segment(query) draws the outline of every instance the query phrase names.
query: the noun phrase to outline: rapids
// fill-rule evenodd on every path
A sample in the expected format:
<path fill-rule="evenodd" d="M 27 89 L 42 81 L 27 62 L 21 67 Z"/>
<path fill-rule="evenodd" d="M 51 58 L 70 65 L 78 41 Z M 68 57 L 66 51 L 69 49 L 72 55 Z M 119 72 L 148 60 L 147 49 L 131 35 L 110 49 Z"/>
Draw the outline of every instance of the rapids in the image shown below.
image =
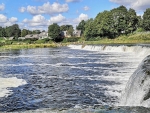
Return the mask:
<path fill-rule="evenodd" d="M 26 112 L 27 110 L 31 110 L 39 111 L 44 110 L 43 112 L 48 110 L 49 111 L 64 109 L 68 110 L 72 109 L 76 111 L 76 109 L 94 109 L 100 107 L 100 109 L 106 110 L 110 108 L 106 106 L 140 106 L 149 107 L 149 87 L 148 80 L 149 76 L 145 76 L 145 72 L 149 74 L 149 63 L 143 63 L 145 62 L 144 58 L 149 55 L 150 51 L 149 45 L 85 45 L 87 46 L 79 45 L 69 45 L 68 47 L 54 48 L 48 48 L 28 49 L 18 50 L 0 51 L 0 111 L 5 112 L 10 112 L 16 111 L 21 112 Z M 138 96 L 141 91 L 139 86 L 141 86 L 143 91 L 142 96 Z M 130 110 L 130 108 L 123 108 L 123 111 Z M 138 86 L 138 81 L 143 84 Z M 140 82 L 138 80 L 139 76 L 144 76 L 140 78 Z M 148 56 L 146 61 L 150 61 Z M 133 95 L 136 98 L 132 98 Z M 146 89 L 142 87 L 147 87 Z M 133 79 L 136 78 L 136 81 Z"/>

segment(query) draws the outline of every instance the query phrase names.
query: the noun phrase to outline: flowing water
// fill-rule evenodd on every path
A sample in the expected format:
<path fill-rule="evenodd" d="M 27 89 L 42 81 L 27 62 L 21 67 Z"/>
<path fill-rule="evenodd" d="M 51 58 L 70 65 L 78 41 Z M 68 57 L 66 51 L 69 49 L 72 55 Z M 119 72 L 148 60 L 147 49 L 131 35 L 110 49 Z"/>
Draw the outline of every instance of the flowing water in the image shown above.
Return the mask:
<path fill-rule="evenodd" d="M 39 110 L 43 110 L 46 112 L 61 110 L 66 110 L 73 109 L 71 110 L 82 109 L 90 109 L 92 113 L 94 108 L 108 109 L 108 106 L 120 106 L 120 101 L 121 95 L 124 90 L 126 85 L 129 78 L 134 72 L 140 63 L 150 52 L 149 47 L 145 45 L 135 46 L 87 46 L 83 47 L 82 45 L 70 45 L 69 47 L 53 48 L 46 48 L 30 49 L 3 51 L 0 52 L 0 112 L 14 112 L 12 111 L 20 112 L 25 112 L 29 110 L 33 110 L 43 112 Z M 122 108 L 124 112 L 125 111 L 130 109 L 126 108 Z M 135 108 L 131 109 L 134 111 Z M 141 108 L 137 108 L 138 110 Z M 143 110 L 147 110 L 146 108 Z"/>

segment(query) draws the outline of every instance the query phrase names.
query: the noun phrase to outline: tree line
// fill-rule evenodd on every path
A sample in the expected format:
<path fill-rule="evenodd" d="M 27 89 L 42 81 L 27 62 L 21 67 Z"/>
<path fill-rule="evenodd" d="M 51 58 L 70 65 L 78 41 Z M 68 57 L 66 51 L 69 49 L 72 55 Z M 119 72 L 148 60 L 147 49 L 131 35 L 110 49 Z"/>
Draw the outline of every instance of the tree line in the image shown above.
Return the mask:
<path fill-rule="evenodd" d="M 0 25 L 0 37 L 15 37 L 17 39 L 19 37 L 24 37 L 29 34 L 39 34 L 42 32 L 39 30 L 33 30 L 33 31 L 25 29 L 22 30 L 20 29 L 18 24 L 14 24 L 14 25 L 7 27 L 8 26 L 5 27 L 1 27 Z"/>
<path fill-rule="evenodd" d="M 97 38 L 97 37 L 101 38 L 105 37 L 110 38 L 112 39 L 121 35 L 125 35 L 130 34 L 136 31 L 150 31 L 150 8 L 146 9 L 143 16 L 137 16 L 137 15 L 134 9 L 130 8 L 129 10 L 124 6 L 120 6 L 117 8 L 115 8 L 109 11 L 105 11 L 101 12 L 97 15 L 95 19 L 90 19 L 86 21 L 83 20 L 78 24 L 77 29 L 82 31 L 82 36 L 84 36 L 87 40 L 93 38 Z"/>
<path fill-rule="evenodd" d="M 33 31 L 26 29 L 22 29 L 22 30 L 20 29 L 18 24 L 14 24 L 14 25 L 7 27 L 1 27 L 0 25 L 0 37 L 15 37 L 13 38 L 18 39 L 18 37 L 25 37 L 26 35 L 33 34 L 40 34 L 41 32 L 45 32 L 45 30 L 42 31 L 38 30 L 33 30 Z M 59 35 L 61 35 L 61 31 L 67 31 L 67 35 L 68 35 L 72 36 L 73 34 L 73 26 L 71 25 L 65 25 L 59 26 L 59 25 L 55 23 L 51 25 L 49 25 L 48 29 L 48 33 L 49 37 L 50 37 L 55 40 L 60 39 L 62 39 L 62 36 Z"/>
<path fill-rule="evenodd" d="M 86 21 L 82 20 L 76 27 L 77 30 L 81 30 L 82 36 L 86 38 L 86 40 L 105 37 L 113 39 L 121 35 L 127 35 L 132 33 L 136 31 L 150 31 L 150 8 L 146 9 L 146 10 L 143 15 L 144 16 L 137 16 L 137 15 L 134 9 L 130 8 L 131 9 L 128 9 L 124 6 L 120 6 L 118 7 L 113 9 L 109 11 L 105 11 L 98 13 L 96 17 L 94 19 L 92 18 Z M 14 24 L 14 25 L 7 27 L 0 27 L 0 37 L 15 37 L 16 39 L 19 37 L 24 37 L 29 34 L 39 34 L 42 32 L 39 30 L 33 30 L 33 31 L 25 29 L 22 30 L 20 29 L 18 24 Z M 56 23 L 53 24 L 48 26 L 48 35 L 54 40 L 62 40 L 61 31 L 67 31 L 67 35 L 73 36 L 73 26 L 71 25 L 64 25 L 60 26 Z"/>

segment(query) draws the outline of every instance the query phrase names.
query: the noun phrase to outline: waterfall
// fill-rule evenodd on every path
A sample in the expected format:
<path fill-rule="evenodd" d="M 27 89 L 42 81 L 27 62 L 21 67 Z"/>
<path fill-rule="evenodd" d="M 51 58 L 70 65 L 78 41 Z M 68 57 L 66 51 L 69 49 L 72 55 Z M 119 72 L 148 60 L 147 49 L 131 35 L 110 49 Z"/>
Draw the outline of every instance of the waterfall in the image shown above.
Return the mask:
<path fill-rule="evenodd" d="M 130 46 L 122 45 L 118 46 L 102 45 L 97 46 L 93 45 L 81 46 L 83 45 L 70 45 L 69 47 L 73 49 L 80 49 L 93 51 L 110 52 L 124 52 L 128 53 L 129 52 L 134 54 L 132 55 L 136 55 L 136 57 L 140 58 L 142 62 L 140 63 L 138 67 L 135 71 L 131 76 L 129 79 L 129 80 L 126 85 L 126 87 L 122 94 L 119 105 L 124 106 L 139 106 L 150 107 L 150 56 L 148 56 L 150 53 L 150 47 L 147 45 L 138 45 Z"/>
<path fill-rule="evenodd" d="M 126 53 L 130 52 L 133 53 L 137 56 L 141 57 L 142 58 L 147 57 L 145 56 L 149 55 L 150 51 L 150 46 L 146 45 L 135 45 L 131 46 L 130 44 L 130 46 L 124 45 L 111 45 L 113 46 L 109 45 L 85 45 L 87 46 L 79 45 L 69 45 L 68 47 L 72 48 L 73 49 L 79 49 L 91 51 L 95 51 L 108 52 L 128 52 Z"/>
<path fill-rule="evenodd" d="M 139 106 L 150 107 L 150 56 L 147 56 L 141 63 L 136 70 L 132 75 L 129 80 L 126 86 L 125 90 L 122 95 L 120 102 L 121 105 L 124 106 Z"/>

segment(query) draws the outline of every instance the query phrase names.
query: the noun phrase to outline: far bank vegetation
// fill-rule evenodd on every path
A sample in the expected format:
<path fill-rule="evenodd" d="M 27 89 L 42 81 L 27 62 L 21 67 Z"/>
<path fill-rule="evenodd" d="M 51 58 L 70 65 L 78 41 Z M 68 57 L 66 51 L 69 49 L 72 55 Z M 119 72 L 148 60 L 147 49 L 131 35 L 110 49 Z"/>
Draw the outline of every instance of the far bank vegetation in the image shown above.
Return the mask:
<path fill-rule="evenodd" d="M 53 24 L 48 26 L 48 31 L 44 31 L 36 30 L 31 31 L 26 29 L 20 29 L 18 24 L 15 24 L 11 26 L 5 27 L 0 27 L 0 46 L 16 44 L 47 44 L 52 44 L 52 45 L 56 42 L 66 43 L 67 42 L 80 42 L 78 43 L 84 42 L 88 44 L 112 43 L 150 43 L 150 8 L 146 9 L 146 10 L 143 15 L 144 16 L 138 16 L 135 11 L 134 9 L 128 9 L 124 6 L 120 6 L 117 8 L 115 8 L 109 11 L 105 11 L 98 13 L 96 17 L 94 19 L 92 18 L 86 21 L 82 20 L 76 27 L 76 29 L 74 29 L 72 25 L 64 25 L 60 26 L 56 23 Z"/>

